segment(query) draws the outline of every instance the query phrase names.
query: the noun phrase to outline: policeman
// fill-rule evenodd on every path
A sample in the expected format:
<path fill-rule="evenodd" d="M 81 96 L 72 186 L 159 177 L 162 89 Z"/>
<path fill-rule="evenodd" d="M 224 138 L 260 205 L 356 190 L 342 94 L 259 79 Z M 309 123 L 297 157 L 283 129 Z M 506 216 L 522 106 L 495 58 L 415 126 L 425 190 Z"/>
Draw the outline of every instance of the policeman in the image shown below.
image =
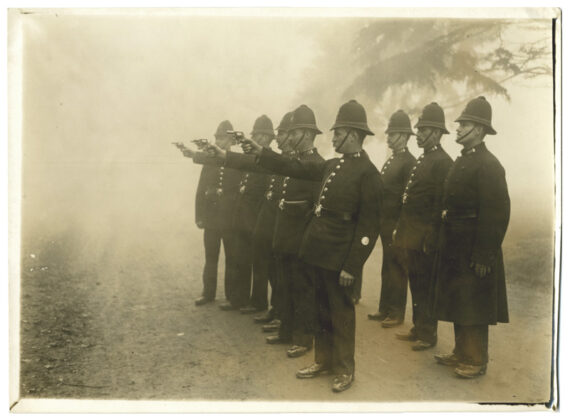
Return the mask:
<path fill-rule="evenodd" d="M 234 208 L 234 201 L 238 191 L 239 174 L 234 170 L 211 166 L 203 166 L 201 172 L 197 189 L 195 203 L 195 213 L 196 225 L 204 231 L 203 237 L 205 250 L 205 263 L 203 271 L 203 287 L 202 296 L 194 302 L 199 306 L 211 302 L 215 299 L 216 290 L 218 261 L 221 243 L 223 242 L 225 255 L 225 294 L 227 299 L 231 293 L 231 277 L 233 270 L 233 253 L 231 245 L 233 233 L 231 218 Z M 227 120 L 220 123 L 215 134 L 215 142 L 221 149 L 229 149 L 233 142 L 233 138 L 225 132 L 233 129 L 231 123 Z M 185 156 L 191 157 L 194 153 L 186 151 Z"/>
<path fill-rule="evenodd" d="M 251 305 L 250 296 L 252 282 L 253 242 L 253 233 L 269 179 L 268 174 L 256 172 L 243 172 L 240 180 L 233 218 L 233 224 L 235 231 L 233 243 L 235 258 L 235 273 L 231 278 L 233 291 L 229 302 L 219 306 L 223 310 L 232 310 L 244 308 L 243 313 L 258 312 L 265 308 Z M 275 136 L 272 122 L 268 116 L 263 115 L 256 119 L 251 135 L 258 143 L 267 148 Z"/>
<path fill-rule="evenodd" d="M 408 274 L 413 305 L 413 328 L 407 333 L 395 335 L 399 339 L 414 342 L 412 349 L 416 351 L 428 349 L 437 343 L 437 321 L 431 313 L 429 301 L 430 287 L 430 279 L 433 265 L 438 228 L 441 220 L 441 202 L 445 177 L 452 163 L 452 159 L 440 146 L 441 135 L 450 133 L 446 129 L 443 109 L 435 102 L 424 107 L 416 126 L 418 146 L 423 149 L 423 153 L 417 160 L 412 169 L 402 195 L 402 206 L 399 220 L 394 233 L 394 246 L 404 250 L 406 267 Z"/>
<path fill-rule="evenodd" d="M 372 250 L 378 235 L 379 223 L 381 183 L 380 174 L 362 147 L 364 137 L 373 134 L 368 127 L 364 107 L 352 99 L 340 107 L 334 126 L 333 146 L 337 152 L 344 155 L 323 162 L 290 160 L 250 142 L 244 146 L 244 150 L 259 155 L 259 164 L 284 175 L 320 182 L 317 203 L 303 235 L 298 255 L 302 261 L 301 273 L 315 284 L 318 323 L 315 338 L 315 363 L 297 371 L 297 378 L 310 378 L 331 372 L 335 373 L 332 390 L 336 392 L 344 391 L 352 385 L 354 378 L 355 314 L 352 296 L 355 277 L 362 268 Z"/>
<path fill-rule="evenodd" d="M 399 217 L 402 204 L 402 194 L 416 160 L 406 146 L 411 135 L 415 135 L 411 128 L 410 118 L 403 110 L 399 110 L 391 116 L 386 130 L 388 146 L 392 149 L 392 154 L 382 167 L 381 174 L 383 186 L 383 203 L 380 221 L 380 235 L 382 242 L 383 255 L 381 276 L 382 280 L 379 309 L 376 313 L 367 315 L 369 319 L 382 321 L 382 326 L 386 328 L 397 326 L 403 322 L 405 313 L 408 280 L 405 267 L 402 263 L 402 257 L 392 245 L 392 234 L 395 228 Z"/>
<path fill-rule="evenodd" d="M 313 347 L 314 331 L 316 318 L 315 301 L 315 287 L 312 276 L 302 274 L 303 263 L 297 255 L 307 223 L 311 216 L 319 191 L 320 181 L 285 177 L 283 181 L 272 246 L 278 255 L 281 295 L 281 324 L 278 335 L 266 337 L 269 344 L 293 343 L 287 351 L 287 355 L 292 358 L 302 356 Z M 318 164 L 325 162 L 314 146 L 315 136 L 322 133 L 318 128 L 313 111 L 307 105 L 301 105 L 294 111 L 288 136 L 288 141 L 295 152 L 299 161 Z"/>
<path fill-rule="evenodd" d="M 253 269 L 252 306 L 266 310 L 268 303 L 268 282 L 271 286 L 271 307 L 267 312 L 253 319 L 258 323 L 267 323 L 274 321 L 270 329 L 277 330 L 280 324 L 279 315 L 280 308 L 279 303 L 281 299 L 280 292 L 278 288 L 278 275 L 276 255 L 272 248 L 273 238 L 280 194 L 283 181 L 283 177 L 278 175 L 271 175 L 269 183 L 264 194 L 265 198 L 258 216 L 253 236 Z M 293 112 L 288 112 L 283 117 L 279 125 L 276 129 L 277 133 L 276 139 L 277 145 L 284 155 L 292 155 L 293 153 L 287 138 Z"/>
<path fill-rule="evenodd" d="M 458 119 L 457 142 L 463 146 L 461 154 L 454 163 L 445 182 L 442 213 L 443 221 L 437 266 L 435 273 L 435 314 L 437 319 L 454 323 L 455 347 L 452 354 L 434 356 L 438 363 L 455 367 L 456 376 L 466 378 L 472 378 L 485 374 L 488 360 L 488 326 L 508 321 L 508 315 L 505 276 L 501 246 L 508 225 L 510 213 L 510 201 L 503 167 L 497 159 L 485 146 L 484 136 L 497 134 L 491 124 L 492 108 L 483 96 L 470 101 Z"/>

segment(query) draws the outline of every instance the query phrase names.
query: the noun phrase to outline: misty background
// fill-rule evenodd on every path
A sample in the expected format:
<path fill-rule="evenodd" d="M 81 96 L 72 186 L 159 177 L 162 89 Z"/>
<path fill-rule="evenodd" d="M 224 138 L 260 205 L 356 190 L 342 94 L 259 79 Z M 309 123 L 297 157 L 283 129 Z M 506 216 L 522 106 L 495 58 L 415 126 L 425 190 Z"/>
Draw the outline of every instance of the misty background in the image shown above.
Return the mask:
<path fill-rule="evenodd" d="M 487 145 L 505 167 L 512 204 L 511 224 L 505 241 L 534 236 L 552 237 L 554 205 L 554 161 L 551 29 L 550 21 L 503 21 L 290 17 L 254 17 L 123 14 L 46 13 L 23 16 L 23 42 L 22 235 L 24 248 L 39 252 L 43 241 L 63 239 L 71 243 L 69 250 L 83 262 L 107 263 L 111 257 L 130 262 L 151 254 L 157 264 L 182 263 L 191 258 L 199 265 L 202 257 L 201 232 L 194 226 L 194 197 L 201 167 L 184 158 L 170 143 L 204 137 L 211 139 L 220 120 L 229 119 L 236 129 L 249 133 L 257 116 L 267 113 L 276 127 L 284 113 L 304 103 L 314 109 L 318 125 L 323 132 L 315 143 L 323 156 L 333 157 L 330 130 L 340 104 L 354 97 L 367 108 L 369 126 L 377 135 L 367 138 L 364 146 L 379 169 L 389 154 L 384 133 L 390 114 L 401 108 L 410 113 L 414 125 L 423 106 L 435 100 L 446 109 L 446 124 L 452 135 L 443 136 L 442 145 L 454 159 L 461 149 L 454 141 L 457 117 L 468 100 L 483 94 L 493 106 L 493 123 L 499 135 L 487 137 Z M 478 63 L 489 63 L 488 70 L 504 73 L 485 76 Z M 410 148 L 415 157 L 420 154 L 412 136 Z"/>

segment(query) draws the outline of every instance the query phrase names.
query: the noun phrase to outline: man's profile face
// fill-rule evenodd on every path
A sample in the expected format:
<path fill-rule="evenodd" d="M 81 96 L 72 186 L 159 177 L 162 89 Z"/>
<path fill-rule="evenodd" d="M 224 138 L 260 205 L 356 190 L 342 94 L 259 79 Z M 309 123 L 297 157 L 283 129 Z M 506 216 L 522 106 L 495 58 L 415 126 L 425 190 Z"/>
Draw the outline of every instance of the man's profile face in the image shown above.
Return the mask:
<path fill-rule="evenodd" d="M 300 141 L 303 136 L 304 132 L 302 129 L 294 129 L 290 131 L 289 130 L 288 138 L 293 141 L 293 143 Z"/>
<path fill-rule="evenodd" d="M 432 146 L 437 144 L 439 139 L 438 135 L 439 131 L 437 128 L 427 127 L 426 126 L 418 128 L 417 133 L 417 143 L 420 148 L 428 148 Z"/>
<path fill-rule="evenodd" d="M 409 136 L 410 135 L 398 132 L 393 132 L 388 134 L 387 141 L 388 145 L 390 149 L 397 150 L 406 146 Z"/>
<path fill-rule="evenodd" d="M 336 151 L 340 151 L 338 147 L 341 147 L 347 142 L 348 138 L 349 130 L 345 128 L 337 128 L 333 130 L 334 134 L 332 140 L 333 146 Z"/>
<path fill-rule="evenodd" d="M 278 148 L 285 151 L 287 147 L 286 146 L 288 134 L 288 132 L 284 130 L 279 130 L 277 136 L 276 135 L 276 140 Z"/>
<path fill-rule="evenodd" d="M 456 142 L 463 144 L 467 143 L 478 137 L 480 133 L 480 129 L 478 129 L 478 125 L 472 122 L 468 121 L 460 121 L 456 130 Z"/>
<path fill-rule="evenodd" d="M 264 147 L 268 147 L 270 144 L 272 139 L 270 135 L 265 134 L 261 133 L 257 133 L 252 135 L 252 140 L 258 144 Z"/>

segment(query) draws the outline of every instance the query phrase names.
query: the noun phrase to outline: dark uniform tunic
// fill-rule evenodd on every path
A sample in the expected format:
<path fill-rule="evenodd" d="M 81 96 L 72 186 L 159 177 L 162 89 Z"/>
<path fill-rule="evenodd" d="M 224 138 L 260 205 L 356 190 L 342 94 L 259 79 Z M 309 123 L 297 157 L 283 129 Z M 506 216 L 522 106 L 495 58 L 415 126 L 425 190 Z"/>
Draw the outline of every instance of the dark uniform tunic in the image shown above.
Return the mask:
<path fill-rule="evenodd" d="M 278 318 L 280 309 L 279 304 L 280 299 L 277 284 L 278 271 L 276 255 L 272 248 L 273 238 L 273 233 L 277 215 L 278 201 L 283 181 L 283 177 L 278 175 L 271 175 L 269 179 L 269 184 L 266 189 L 263 202 L 258 216 L 253 235 L 253 280 L 251 300 L 251 305 L 259 309 L 264 310 L 268 307 L 268 282 L 271 286 L 271 306 L 275 313 Z"/>
<path fill-rule="evenodd" d="M 280 193 L 282 187 L 283 177 L 276 175 L 268 175 L 269 171 L 258 166 L 254 156 L 231 152 L 227 152 L 227 157 L 224 163 L 226 167 L 231 167 L 242 171 L 253 172 L 263 175 L 267 175 L 267 181 L 253 231 L 252 241 L 253 245 L 252 256 L 253 282 L 251 296 L 251 305 L 263 311 L 267 308 L 267 299 L 268 281 L 272 286 L 272 294 L 271 298 L 272 306 L 278 310 L 281 298 L 279 287 L 277 282 L 279 274 L 276 257 L 272 247 Z M 222 163 L 221 159 L 216 163 Z"/>
<path fill-rule="evenodd" d="M 281 174 L 320 182 L 317 204 L 303 235 L 299 249 L 299 257 L 303 261 L 302 271 L 315 285 L 318 325 L 315 335 L 315 360 L 341 374 L 354 373 L 355 314 L 352 296 L 352 286 L 342 287 L 339 283 L 339 273 L 343 270 L 355 276 L 359 273 L 370 254 L 378 236 L 379 226 L 381 182 L 379 173 L 364 151 L 323 162 L 288 160 L 264 148 L 259 159 L 261 165 Z"/>
<path fill-rule="evenodd" d="M 409 279 L 413 305 L 413 320 L 414 326 L 411 331 L 418 339 L 428 343 L 435 344 L 437 340 L 437 321 L 431 313 L 429 300 L 430 290 L 430 281 L 434 260 L 437 231 L 441 221 L 443 186 L 445 178 L 453 161 L 439 144 L 430 149 L 426 149 L 413 167 L 402 197 L 402 208 L 394 239 L 394 246 L 405 249 L 405 262 Z"/>
<path fill-rule="evenodd" d="M 473 332 L 480 334 L 481 338 L 469 338 L 481 347 L 470 356 L 463 352 L 462 348 L 469 350 L 470 344 L 461 344 L 461 336 L 456 348 L 460 357 L 472 357 L 464 360 L 468 363 L 479 364 L 487 362 L 487 326 L 509 321 L 508 314 L 505 277 L 501 245 L 508 225 L 510 213 L 510 201 L 503 167 L 494 155 L 488 151 L 484 143 L 463 152 L 453 165 L 445 182 L 443 202 L 443 221 L 435 275 L 435 294 L 434 304 L 436 319 L 456 323 L 456 339 L 458 335 L 457 325 L 460 325 L 459 334 L 466 333 L 461 327 L 474 327 L 463 338 L 468 339 Z M 491 273 L 482 278 L 477 277 L 474 270 L 469 266 L 472 262 L 491 267 Z"/>
<path fill-rule="evenodd" d="M 233 218 L 233 225 L 235 232 L 234 238 L 236 261 L 235 267 L 236 273 L 233 277 L 235 280 L 234 293 L 230 301 L 234 307 L 243 307 L 251 303 L 250 296 L 252 281 L 253 245 L 253 234 L 259 212 L 261 208 L 267 186 L 269 182 L 269 175 L 264 173 L 247 172 L 243 172 L 240 180 Z"/>
<path fill-rule="evenodd" d="M 402 256 L 398 253 L 398 249 L 393 247 L 392 236 L 400 215 L 402 203 L 402 196 L 412 168 L 416 160 L 406 147 L 405 149 L 394 153 L 385 163 L 381 171 L 383 190 L 382 200 L 383 204 L 380 220 L 380 235 L 383 249 L 382 272 L 382 281 L 379 308 L 379 312 L 390 318 L 403 320 L 405 313 L 408 280 L 405 267 L 402 263 Z"/>
<path fill-rule="evenodd" d="M 222 167 L 204 166 L 201 171 L 195 199 L 195 218 L 197 224 L 201 224 L 204 229 L 204 236 L 205 256 L 206 260 L 203 272 L 203 296 L 211 301 L 215 298 L 217 283 L 217 270 L 220 246 L 223 240 L 225 255 L 225 295 L 228 300 L 231 293 L 231 278 L 233 271 L 233 253 L 231 245 L 233 238 L 233 231 L 231 219 L 238 190 L 239 173 L 234 170 Z"/>

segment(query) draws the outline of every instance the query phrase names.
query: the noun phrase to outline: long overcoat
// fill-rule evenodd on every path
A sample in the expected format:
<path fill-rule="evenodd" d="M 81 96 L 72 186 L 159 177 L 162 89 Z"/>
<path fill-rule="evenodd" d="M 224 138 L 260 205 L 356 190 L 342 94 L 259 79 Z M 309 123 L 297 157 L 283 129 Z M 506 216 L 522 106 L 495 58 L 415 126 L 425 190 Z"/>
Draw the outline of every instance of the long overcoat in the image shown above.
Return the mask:
<path fill-rule="evenodd" d="M 464 325 L 492 325 L 498 322 L 508 322 L 508 312 L 505 276 L 501 246 L 508 225 L 510 213 L 510 201 L 503 167 L 497 159 L 486 147 L 484 143 L 462 153 L 454 163 L 444 183 L 442 222 L 437 258 L 434 270 L 433 308 L 437 319 Z M 471 266 L 472 262 L 491 267 L 491 273 L 482 278 L 478 277 Z"/>

